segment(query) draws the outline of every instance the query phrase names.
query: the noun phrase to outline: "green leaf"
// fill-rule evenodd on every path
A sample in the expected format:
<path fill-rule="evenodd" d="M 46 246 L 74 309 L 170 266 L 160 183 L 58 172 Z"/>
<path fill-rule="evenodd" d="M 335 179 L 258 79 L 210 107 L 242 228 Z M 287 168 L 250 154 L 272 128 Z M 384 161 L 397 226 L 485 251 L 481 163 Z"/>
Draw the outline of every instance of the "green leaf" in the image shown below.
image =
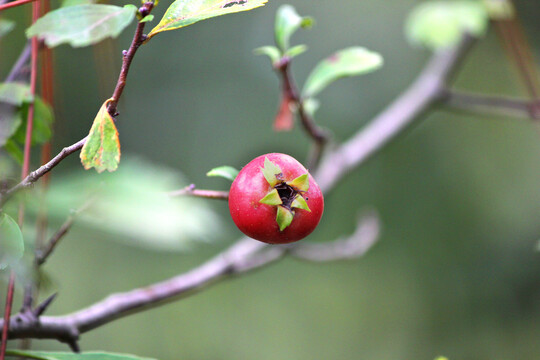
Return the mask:
<path fill-rule="evenodd" d="M 31 102 L 33 99 L 29 85 L 25 83 L 13 82 L 9 82 L 5 83 L 0 83 L 0 102 L 2 102 L 17 106 L 21 106 L 24 102 Z"/>
<path fill-rule="evenodd" d="M 303 100 L 303 107 L 310 117 L 314 117 L 314 116 L 320 105 L 319 101 L 316 99 L 312 97 Z"/>
<path fill-rule="evenodd" d="M 192 197 L 172 197 L 167 194 L 172 190 L 182 188 L 190 183 L 175 169 L 169 168 L 152 161 L 130 158 L 128 153 L 122 160 L 122 165 L 116 172 L 100 174 L 86 172 L 81 168 L 70 171 L 52 182 L 47 195 L 47 207 L 49 215 L 57 221 L 63 221 L 72 209 L 86 208 L 77 215 L 76 227 L 86 232 L 92 231 L 113 234 L 105 238 L 128 245 L 156 251 L 186 251 L 195 244 L 202 241 L 211 242 L 223 236 L 222 220 L 214 210 L 214 206 L 203 199 Z"/>
<path fill-rule="evenodd" d="M 4 269 L 8 266 L 15 264 L 23 256 L 24 250 L 24 240 L 20 229 L 17 223 L 10 216 L 5 213 L 0 213 L 0 270 Z"/>
<path fill-rule="evenodd" d="M 281 168 L 277 165 L 273 163 L 266 157 L 265 158 L 264 163 L 264 167 L 262 168 L 261 169 L 264 177 L 271 187 L 273 187 L 279 182 L 278 177 L 278 175 L 282 174 L 282 172 Z"/>
<path fill-rule="evenodd" d="M 259 201 L 260 203 L 268 205 L 278 205 L 282 204 L 282 201 L 280 197 L 277 189 L 273 189 Z"/>
<path fill-rule="evenodd" d="M 154 16 L 155 15 L 152 14 L 148 15 L 143 18 L 139 21 L 140 23 L 149 22 L 153 21 L 154 17 Z"/>
<path fill-rule="evenodd" d="M 293 6 L 289 5 L 281 5 L 277 12 L 275 23 L 275 42 L 279 49 L 284 53 L 289 49 L 289 44 L 290 38 L 294 32 L 296 32 L 300 27 L 307 28 L 311 27 L 313 23 L 313 19 L 309 17 L 303 17 L 299 16 Z"/>
<path fill-rule="evenodd" d="M 254 54 L 257 55 L 267 55 L 270 59 L 273 65 L 279 61 L 281 57 L 281 53 L 279 49 L 273 46 L 265 46 L 254 49 Z"/>
<path fill-rule="evenodd" d="M 32 133 L 32 145 L 43 144 L 51 138 L 52 134 L 52 126 L 54 119 L 52 108 L 39 97 L 37 95 L 34 102 L 34 113 Z M 24 104 L 18 113 L 19 121 L 21 124 L 18 128 L 17 132 L 13 135 L 13 139 L 20 144 L 24 144 L 26 135 L 26 126 L 28 118 L 28 111 L 30 104 Z"/>
<path fill-rule="evenodd" d="M 315 67 L 307 79 L 303 91 L 304 97 L 312 97 L 321 91 L 332 82 L 340 78 L 368 73 L 377 69 L 383 64 L 383 58 L 377 53 L 373 52 L 361 47 L 350 47 L 339 51 L 322 61 Z"/>
<path fill-rule="evenodd" d="M 97 1 L 95 0 L 63 0 L 61 4 L 61 7 L 66 7 L 80 5 L 94 4 Z"/>
<path fill-rule="evenodd" d="M 501 20 L 510 19 L 515 16 L 515 10 L 512 2 L 507 0 L 483 0 L 483 3 L 490 18 L 497 20 Z"/>
<path fill-rule="evenodd" d="M 28 38 L 36 36 L 40 39 L 44 40 L 48 47 L 53 47 L 63 43 L 67 43 L 74 47 L 81 47 L 94 44 L 108 37 L 117 37 L 127 25 L 129 25 L 135 16 L 136 11 L 136 7 L 130 4 L 122 7 L 112 5 L 94 4 L 88 4 L 65 7 L 52 11 L 36 21 L 26 32 Z"/>
<path fill-rule="evenodd" d="M 107 107 L 112 98 L 104 102 L 95 118 L 89 133 L 87 141 L 81 150 L 80 158 L 83 165 L 86 170 L 94 167 L 99 174 L 105 170 L 111 172 L 116 170 L 120 161 L 120 144 L 116 127 L 113 119 L 108 112 Z"/>
<path fill-rule="evenodd" d="M 144 358 L 133 355 L 104 352 L 86 352 L 82 353 L 62 352 L 28 351 L 30 350 L 7 350 L 6 354 L 9 356 L 20 357 L 39 360 L 154 360 L 149 358 Z"/>
<path fill-rule="evenodd" d="M 18 163 L 22 165 L 23 161 L 23 157 L 24 155 L 22 150 L 20 146 L 12 140 L 7 140 L 4 146 L 4 148 Z"/>
<path fill-rule="evenodd" d="M 306 201 L 301 195 L 297 195 L 293 201 L 291 205 L 291 208 L 296 208 L 305 210 L 309 212 L 311 212 L 308 205 Z"/>
<path fill-rule="evenodd" d="M 307 173 L 300 176 L 289 182 L 287 182 L 288 185 L 296 189 L 296 190 L 304 192 L 309 190 L 309 176 Z"/>
<path fill-rule="evenodd" d="M 454 45 L 458 42 L 465 32 L 478 37 L 485 33 L 488 23 L 488 14 L 485 6 L 480 1 L 434 1 L 422 3 L 415 7 L 409 16 L 405 26 L 405 30 L 407 37 L 411 43 L 422 45 L 432 50 L 436 50 Z"/>
<path fill-rule="evenodd" d="M 284 57 L 291 58 L 293 58 L 307 51 L 308 47 L 306 45 L 300 44 L 302 45 L 296 45 L 289 49 L 284 53 Z"/>
<path fill-rule="evenodd" d="M 291 224 L 294 217 L 294 215 L 291 211 L 287 209 L 282 206 L 278 206 L 277 211 L 276 220 L 280 229 L 280 231 L 282 231 Z"/>
<path fill-rule="evenodd" d="M 240 171 L 238 170 L 233 167 L 229 166 L 220 166 L 209 171 L 206 175 L 210 177 L 222 177 L 231 181 L 235 181 L 234 180 Z"/>
<path fill-rule="evenodd" d="M 4 36 L 12 30 L 15 26 L 15 22 L 10 20 L 4 19 L 0 19 L 0 38 Z"/>
<path fill-rule="evenodd" d="M 149 34 L 146 41 L 160 32 L 178 29 L 206 19 L 227 14 L 250 10 L 264 5 L 268 0 L 176 0 L 170 6 L 157 26 L 152 29 Z"/>
<path fill-rule="evenodd" d="M 18 108 L 10 104 L 0 103 L 0 147 L 3 147 L 7 142 L 17 131 L 22 123 L 22 118 L 19 113 Z"/>

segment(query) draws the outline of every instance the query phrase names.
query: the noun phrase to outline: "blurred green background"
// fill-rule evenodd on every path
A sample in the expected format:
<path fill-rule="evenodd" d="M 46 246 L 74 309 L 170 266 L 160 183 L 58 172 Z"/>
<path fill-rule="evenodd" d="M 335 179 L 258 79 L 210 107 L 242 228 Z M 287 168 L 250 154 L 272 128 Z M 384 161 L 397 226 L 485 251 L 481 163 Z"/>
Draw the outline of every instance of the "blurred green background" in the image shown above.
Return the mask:
<path fill-rule="evenodd" d="M 424 115 L 421 122 L 344 180 L 326 199 L 325 214 L 317 231 L 304 242 L 328 241 L 352 232 L 358 213 L 365 208 L 376 208 L 384 225 L 382 239 L 367 255 L 359 260 L 313 265 L 288 259 L 246 276 L 224 281 L 194 296 L 114 322 L 82 336 L 81 349 L 131 353 L 161 359 L 233 360 L 254 359 L 432 359 L 439 355 L 465 360 L 540 359 L 540 255 L 537 248 L 540 232 L 540 135 L 536 125 L 526 120 L 500 116 L 481 116 L 438 107 Z M 272 43 L 274 12 L 282 3 L 292 3 L 300 14 L 316 18 L 315 28 L 295 34 L 292 43 L 307 43 L 310 51 L 294 60 L 293 69 L 300 84 L 318 61 L 334 51 L 355 44 L 383 54 L 385 66 L 374 73 L 336 83 L 321 95 L 317 121 L 332 131 L 337 142 L 346 139 L 390 103 L 418 75 L 430 53 L 409 46 L 402 31 L 407 14 L 419 1 L 406 0 L 366 1 L 270 0 L 266 6 L 249 12 L 220 17 L 157 36 L 137 53 L 120 107 L 119 129 L 124 159 L 135 156 L 180 170 L 188 180 L 201 188 L 227 189 L 226 180 L 205 177 L 206 170 L 225 163 L 239 168 L 253 157 L 268 152 L 286 152 L 301 160 L 307 157 L 308 141 L 297 127 L 292 133 L 272 133 L 271 124 L 277 108 L 279 84 L 267 58 L 254 56 L 251 49 Z M 201 243 L 184 252 L 153 251 L 116 242 L 105 232 L 77 225 L 45 267 L 54 284 L 41 295 L 60 292 L 48 314 L 64 314 L 87 306 L 111 293 L 146 285 L 190 269 L 234 242 L 240 235 L 228 217 L 227 203 L 210 203 L 223 216 L 224 230 L 213 243 Z M 74 143 L 86 134 L 99 106 L 112 92 L 120 62 L 120 51 L 130 43 L 133 25 L 116 40 L 93 48 L 73 49 L 65 45 L 55 49 L 56 102 L 55 149 Z M 455 83 L 458 89 L 516 96 L 526 93 L 492 28 L 467 59 Z M 0 74 L 3 78 L 23 45 L 27 8 L 7 11 L 2 15 L 20 21 L 17 30 L 2 40 Z M 540 56 L 540 2 L 521 0 L 515 2 L 537 60 Z M 55 170 L 52 180 L 84 172 L 74 155 Z M 65 345 L 50 341 L 33 341 L 35 349 L 66 349 Z M 170 1 L 161 0 L 155 15 L 163 13 Z"/>

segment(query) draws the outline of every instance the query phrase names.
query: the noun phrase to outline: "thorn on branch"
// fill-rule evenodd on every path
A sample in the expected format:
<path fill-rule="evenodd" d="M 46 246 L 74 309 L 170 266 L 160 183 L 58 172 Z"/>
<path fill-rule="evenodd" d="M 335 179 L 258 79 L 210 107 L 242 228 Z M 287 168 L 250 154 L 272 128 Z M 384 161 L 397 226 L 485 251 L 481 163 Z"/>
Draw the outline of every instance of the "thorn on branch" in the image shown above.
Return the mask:
<path fill-rule="evenodd" d="M 37 306 L 33 311 L 34 317 L 38 318 L 45 312 L 54 300 L 56 297 L 58 293 L 54 293 Z"/>
<path fill-rule="evenodd" d="M 77 339 L 72 339 L 66 342 L 70 348 L 74 353 L 79 353 L 81 352 L 80 347 L 78 343 L 78 336 Z"/>

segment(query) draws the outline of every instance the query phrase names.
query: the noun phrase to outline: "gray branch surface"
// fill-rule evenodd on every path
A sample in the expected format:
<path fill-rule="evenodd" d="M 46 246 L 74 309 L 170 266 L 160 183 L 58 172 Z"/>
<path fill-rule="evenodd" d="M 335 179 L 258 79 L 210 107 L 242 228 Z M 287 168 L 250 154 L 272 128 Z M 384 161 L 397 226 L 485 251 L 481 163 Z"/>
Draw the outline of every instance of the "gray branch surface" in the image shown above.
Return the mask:
<path fill-rule="evenodd" d="M 248 238 L 242 239 L 223 252 L 194 269 L 164 281 L 126 292 L 114 294 L 88 307 L 63 316 L 36 316 L 34 312 L 23 312 L 12 317 L 9 328 L 9 338 L 27 338 L 54 339 L 68 343 L 74 348 L 78 338 L 83 333 L 120 318 L 197 292 L 220 280 L 248 272 L 277 261 L 287 255 L 308 261 L 322 262 L 354 258 L 361 256 L 377 241 L 379 233 L 379 223 L 376 216 L 368 215 L 360 220 L 356 231 L 350 237 L 322 244 L 267 245 Z M 328 192 L 349 172 L 360 165 L 419 118 L 420 114 L 440 98 L 471 40 L 465 37 L 462 42 L 454 48 L 434 54 L 414 83 L 379 115 L 350 139 L 327 154 L 314 174 L 323 192 Z M 31 176 L 49 171 L 52 167 L 46 166 L 37 170 L 18 186 L 16 190 L 30 185 L 38 179 Z M 59 162 L 72 148 L 79 148 L 84 143 L 84 139 L 65 149 L 51 161 L 55 166 L 55 158 Z M 0 319 L 0 329 L 4 320 Z"/>

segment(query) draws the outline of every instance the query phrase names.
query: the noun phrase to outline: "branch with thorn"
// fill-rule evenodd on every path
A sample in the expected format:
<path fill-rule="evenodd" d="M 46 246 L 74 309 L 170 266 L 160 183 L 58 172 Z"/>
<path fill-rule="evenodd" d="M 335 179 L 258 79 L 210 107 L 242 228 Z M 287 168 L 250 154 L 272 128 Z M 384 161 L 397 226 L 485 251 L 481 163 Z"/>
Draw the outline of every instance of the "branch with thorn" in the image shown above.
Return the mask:
<path fill-rule="evenodd" d="M 324 244 L 297 243 L 293 245 L 273 246 L 244 238 L 205 263 L 187 272 L 156 284 L 122 293 L 113 294 L 101 301 L 74 313 L 62 316 L 40 316 L 53 299 L 48 299 L 29 314 L 21 312 L 12 318 L 9 329 L 9 338 L 27 338 L 54 339 L 67 343 L 74 351 L 78 351 L 77 340 L 81 334 L 123 317 L 160 305 L 170 300 L 183 298 L 205 289 L 218 281 L 250 272 L 273 263 L 288 255 L 305 261 L 322 262 L 356 258 L 364 254 L 378 240 L 380 228 L 378 219 L 373 213 L 360 218 L 356 232 L 347 238 Z M 0 320 L 1 327 L 4 320 Z"/>

